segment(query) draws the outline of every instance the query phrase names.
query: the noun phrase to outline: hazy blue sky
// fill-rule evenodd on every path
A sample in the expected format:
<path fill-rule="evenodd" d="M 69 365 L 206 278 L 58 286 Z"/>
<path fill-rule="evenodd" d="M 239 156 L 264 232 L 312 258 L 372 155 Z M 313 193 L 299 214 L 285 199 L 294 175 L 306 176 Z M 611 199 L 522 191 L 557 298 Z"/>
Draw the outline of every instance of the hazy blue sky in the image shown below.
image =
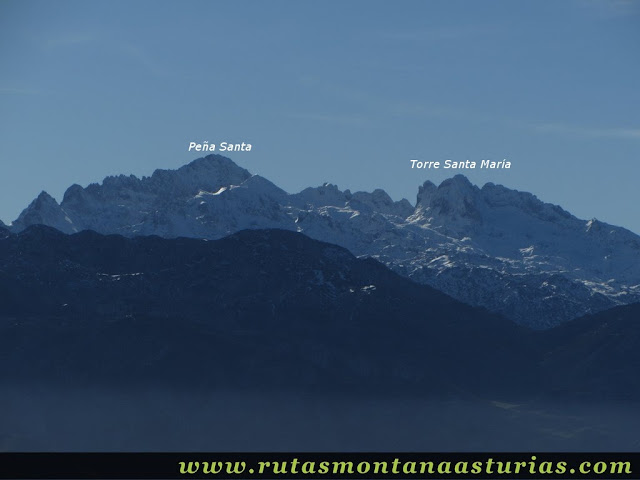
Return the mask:
<path fill-rule="evenodd" d="M 73 183 L 86 185 L 110 174 L 150 175 L 155 168 L 175 168 L 201 155 L 187 152 L 188 141 L 251 142 L 252 152 L 228 154 L 238 164 L 270 179 L 290 193 L 328 181 L 353 190 L 385 189 L 394 197 L 415 201 L 418 185 L 428 178 L 437 183 L 456 172 L 411 170 L 409 160 L 510 159 L 512 170 L 465 172 L 474 183 L 492 182 L 531 192 L 586 219 L 593 217 L 640 232 L 640 4 L 636 1 L 611 0 L 523 1 L 168 1 L 0 1 L 0 220 L 10 222 L 43 189 L 60 201 L 64 190 Z"/>

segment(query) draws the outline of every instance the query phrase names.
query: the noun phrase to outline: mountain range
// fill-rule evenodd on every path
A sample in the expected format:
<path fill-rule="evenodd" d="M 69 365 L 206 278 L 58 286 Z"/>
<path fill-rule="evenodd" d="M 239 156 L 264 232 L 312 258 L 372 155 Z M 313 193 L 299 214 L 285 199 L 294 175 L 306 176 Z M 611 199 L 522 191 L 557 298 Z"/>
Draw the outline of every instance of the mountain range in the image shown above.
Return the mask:
<path fill-rule="evenodd" d="M 69 234 L 89 229 L 102 234 L 118 234 L 128 237 L 155 235 L 166 238 L 186 237 L 215 240 L 245 229 L 275 228 L 304 233 L 309 237 L 345 247 L 356 256 L 374 258 L 403 276 L 435 288 L 467 304 L 484 307 L 525 326 L 539 329 L 555 326 L 573 318 L 640 301 L 640 237 L 627 230 L 595 220 L 580 220 L 560 207 L 543 202 L 533 195 L 490 183 L 478 188 L 460 174 L 437 185 L 427 181 L 419 187 L 415 206 L 405 199 L 394 202 L 384 190 L 351 193 L 329 183 L 291 195 L 259 175 L 253 175 L 224 156 L 210 155 L 175 170 L 156 170 L 150 177 L 114 176 L 105 178 L 101 184 L 68 187 L 60 204 L 44 191 L 6 229 L 17 234 L 32 225 L 43 224 Z"/>
<path fill-rule="evenodd" d="M 2 451 L 294 451 L 502 451 L 637 450 L 640 353 L 640 304 L 621 306 L 541 331 L 528 329 L 485 309 L 466 305 L 430 287 L 409 280 L 371 258 L 357 258 L 346 249 L 286 230 L 243 230 L 218 240 L 104 235 L 89 230 L 69 235 L 44 225 L 32 225 L 18 233 L 0 230 L 0 437 Z"/>
<path fill-rule="evenodd" d="M 305 388 L 346 393 L 350 391 L 415 391 L 436 394 L 533 384 L 534 373 L 522 377 L 522 372 L 534 372 L 536 354 L 527 355 L 527 330 L 489 312 L 462 304 L 438 291 L 395 274 L 374 259 L 358 259 L 341 247 L 316 241 L 298 233 L 280 230 L 245 230 L 216 241 L 179 238 L 105 236 L 89 231 L 67 236 L 47 226 L 34 226 L 0 240 L 0 326 L 1 376 L 7 382 L 34 382 L 62 386 L 106 385 L 117 389 L 127 384 L 195 389 L 250 388 L 260 390 Z M 507 363 L 511 372 L 491 375 Z"/>
<path fill-rule="evenodd" d="M 538 333 L 481 308 L 468 306 L 432 288 L 404 278 L 371 258 L 357 259 L 346 249 L 285 230 L 245 230 L 215 241 L 180 238 L 104 236 L 88 230 L 69 236 L 47 226 L 32 226 L 18 234 L 11 234 L 0 240 L 0 374 L 7 384 L 33 383 L 65 388 L 96 386 L 118 389 L 124 386 L 178 388 L 187 391 L 246 389 L 261 391 L 299 391 L 435 397 L 531 399 L 536 398 L 611 401 L 639 401 L 640 335 L 640 304 L 620 307 Z"/>

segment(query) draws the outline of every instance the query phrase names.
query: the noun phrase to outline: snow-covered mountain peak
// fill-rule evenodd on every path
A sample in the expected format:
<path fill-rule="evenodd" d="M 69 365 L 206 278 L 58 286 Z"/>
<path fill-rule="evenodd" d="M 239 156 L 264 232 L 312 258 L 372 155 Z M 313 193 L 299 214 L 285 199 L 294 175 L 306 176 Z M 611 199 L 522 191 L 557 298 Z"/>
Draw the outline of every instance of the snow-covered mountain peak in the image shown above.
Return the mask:
<path fill-rule="evenodd" d="M 240 167 L 228 158 L 216 154 L 212 154 L 193 161 L 175 170 L 157 170 L 149 177 L 143 177 L 142 182 L 147 190 L 157 192 L 161 190 L 168 191 L 175 195 L 194 195 L 198 190 L 214 191 L 224 186 L 239 185 L 252 176 L 249 171 Z"/>
<path fill-rule="evenodd" d="M 492 208 L 507 207 L 514 207 L 529 215 L 544 221 L 559 223 L 576 220 L 572 215 L 556 205 L 545 203 L 540 200 L 533 194 L 510 189 L 500 185 L 496 185 L 492 183 L 486 183 L 481 190 L 484 201 Z"/>
<path fill-rule="evenodd" d="M 112 176 L 108 176 L 103 179 L 102 186 L 105 188 L 109 188 L 113 189 L 120 188 L 136 188 L 140 186 L 140 179 L 133 175 L 124 175 L 120 175 Z"/>
<path fill-rule="evenodd" d="M 294 195 L 296 199 L 304 204 L 310 204 L 316 206 L 328 206 L 343 207 L 347 201 L 351 199 L 352 194 L 348 190 L 344 192 L 339 189 L 338 186 L 330 183 L 325 183 L 321 186 L 317 187 L 310 187 L 305 189 L 299 193 Z"/>
<path fill-rule="evenodd" d="M 256 196 L 284 197 L 288 195 L 286 192 L 267 179 L 259 175 L 251 175 L 249 178 L 242 182 L 239 186 L 252 190 Z"/>
<path fill-rule="evenodd" d="M 176 170 L 170 170 L 177 176 L 183 180 L 191 179 L 197 176 L 208 181 L 231 184 L 238 184 L 252 176 L 245 168 L 240 167 L 227 157 L 215 154 L 211 154 L 204 157 L 194 160 L 188 164 L 181 167 Z"/>
<path fill-rule="evenodd" d="M 458 191 L 464 192 L 468 192 L 477 191 L 479 188 L 472 184 L 467 177 L 462 174 L 457 174 L 452 177 L 442 181 L 438 188 L 441 189 L 448 189 L 452 188 Z"/>
<path fill-rule="evenodd" d="M 65 191 L 62 202 L 66 204 L 75 204 L 79 202 L 82 202 L 85 190 L 83 187 L 77 184 L 73 184 Z"/>
<path fill-rule="evenodd" d="M 50 195 L 46 191 L 42 191 L 33 202 L 32 205 L 39 209 L 56 208 L 59 206 L 56 200 Z"/>
<path fill-rule="evenodd" d="M 464 217 L 474 217 L 478 214 L 475 205 L 478 201 L 479 193 L 479 189 L 474 185 L 464 176 L 459 174 L 449 179 L 444 180 L 439 186 L 437 190 L 431 199 L 430 207 L 441 214 L 450 215 L 458 215 Z"/>
<path fill-rule="evenodd" d="M 352 193 L 329 183 L 290 195 L 265 178 L 251 174 L 225 157 L 210 154 L 176 170 L 156 170 L 150 177 L 114 176 L 86 187 L 71 185 L 60 205 L 46 193 L 41 193 L 9 228 L 16 233 L 33 224 L 46 224 L 67 233 L 89 229 L 105 234 L 177 236 L 216 239 L 244 229 L 275 228 L 298 231 L 310 237 L 340 245 L 356 255 L 373 257 L 400 273 L 422 283 L 428 284 L 470 304 L 483 306 L 525 324 L 546 326 L 621 303 L 640 301 L 640 237 L 624 229 L 593 220 L 588 222 L 576 218 L 558 206 L 543 202 L 534 195 L 490 183 L 478 188 L 462 175 L 456 175 L 437 186 L 427 180 L 419 189 L 415 208 L 405 199 L 395 202 L 383 189 Z"/>
<path fill-rule="evenodd" d="M 481 210 L 482 199 L 480 189 L 474 185 L 463 175 L 458 175 L 445 180 L 436 188 L 434 184 L 428 181 L 423 184 L 418 193 L 416 211 L 411 220 L 418 223 L 426 224 L 452 232 L 458 232 L 467 231 L 483 221 Z"/>
<path fill-rule="evenodd" d="M 336 185 L 327 182 L 321 186 L 305 189 L 299 193 L 291 196 L 295 204 L 300 208 L 310 205 L 314 207 L 334 207 L 340 209 L 344 212 L 352 212 L 363 211 L 369 214 L 374 213 L 397 216 L 405 219 L 413 213 L 414 207 L 405 199 L 395 202 L 383 189 L 376 189 L 372 192 L 359 191 L 352 194 L 350 190 L 341 191 Z"/>
<path fill-rule="evenodd" d="M 586 222 L 585 231 L 588 232 L 592 233 L 597 232 L 602 230 L 603 226 L 602 222 L 599 222 L 596 218 L 592 218 L 592 219 Z"/>
<path fill-rule="evenodd" d="M 66 233 L 71 233 L 77 230 L 73 228 L 72 222 L 64 211 L 54 198 L 45 191 L 42 191 L 20 215 L 16 221 L 12 223 L 11 227 L 15 230 L 22 230 L 30 225 L 37 224 L 42 224 L 51 226 Z"/>
<path fill-rule="evenodd" d="M 413 213 L 414 207 L 405 199 L 395 202 L 383 189 L 376 189 L 372 192 L 355 192 L 348 201 L 347 206 L 355 210 L 360 210 L 367 209 L 371 211 L 389 215 L 394 215 L 405 219 Z"/>
<path fill-rule="evenodd" d="M 429 180 L 427 180 L 419 187 L 417 196 L 416 205 L 417 208 L 423 208 L 428 207 L 431 203 L 431 199 L 437 190 L 437 186 Z"/>

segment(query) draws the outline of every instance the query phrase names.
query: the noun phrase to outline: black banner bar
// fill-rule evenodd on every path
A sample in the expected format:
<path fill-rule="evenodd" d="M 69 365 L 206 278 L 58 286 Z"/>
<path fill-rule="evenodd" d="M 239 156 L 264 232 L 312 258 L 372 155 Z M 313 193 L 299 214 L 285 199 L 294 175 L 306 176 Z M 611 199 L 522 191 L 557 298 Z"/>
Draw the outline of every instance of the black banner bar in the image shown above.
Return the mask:
<path fill-rule="evenodd" d="M 640 453 L 402 453 L 184 453 L 0 453 L 0 479 L 207 479 L 319 479 L 397 479 L 401 478 L 432 479 L 571 479 L 640 479 Z"/>

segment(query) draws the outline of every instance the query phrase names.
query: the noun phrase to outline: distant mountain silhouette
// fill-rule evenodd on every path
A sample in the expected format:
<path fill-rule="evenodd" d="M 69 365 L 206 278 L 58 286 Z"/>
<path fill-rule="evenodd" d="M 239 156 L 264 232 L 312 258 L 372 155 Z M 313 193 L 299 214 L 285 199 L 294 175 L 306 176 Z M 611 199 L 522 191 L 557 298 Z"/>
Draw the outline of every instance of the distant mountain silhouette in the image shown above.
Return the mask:
<path fill-rule="evenodd" d="M 614 398 L 620 400 L 640 400 L 640 310 L 640 303 L 615 308 L 584 317 L 544 332 L 543 341 L 546 351 L 542 363 L 545 373 L 545 378 L 550 382 L 549 389 L 552 393 L 576 397 L 583 396 L 593 400 Z"/>
<path fill-rule="evenodd" d="M 3 378 L 48 380 L 58 382 L 180 382 L 193 387 L 227 387 L 360 389 L 364 388 L 414 390 L 440 394 L 521 385 L 522 371 L 533 372 L 524 329 L 491 313 L 462 304 L 427 286 L 419 285 L 394 273 L 375 260 L 359 260 L 343 248 L 310 239 L 301 234 L 281 230 L 243 231 L 218 241 L 137 237 L 104 236 L 88 231 L 70 236 L 40 225 L 3 240 L 0 246 L 0 280 L 2 323 L 0 341 L 4 359 L 0 368 Z"/>
<path fill-rule="evenodd" d="M 367 391 L 390 394 L 408 392 L 430 395 L 507 395 L 513 397 L 553 395 L 640 400 L 637 384 L 638 348 L 637 305 L 612 310 L 544 332 L 530 331 L 483 309 L 467 306 L 432 288 L 412 282 L 372 259 L 357 259 L 345 249 L 284 230 L 247 230 L 216 241 L 179 238 L 105 236 L 89 231 L 67 236 L 47 226 L 34 226 L 0 240 L 0 372 L 7 382 L 48 382 L 55 385 L 176 385 L 196 389 L 254 388 L 323 391 Z"/>

